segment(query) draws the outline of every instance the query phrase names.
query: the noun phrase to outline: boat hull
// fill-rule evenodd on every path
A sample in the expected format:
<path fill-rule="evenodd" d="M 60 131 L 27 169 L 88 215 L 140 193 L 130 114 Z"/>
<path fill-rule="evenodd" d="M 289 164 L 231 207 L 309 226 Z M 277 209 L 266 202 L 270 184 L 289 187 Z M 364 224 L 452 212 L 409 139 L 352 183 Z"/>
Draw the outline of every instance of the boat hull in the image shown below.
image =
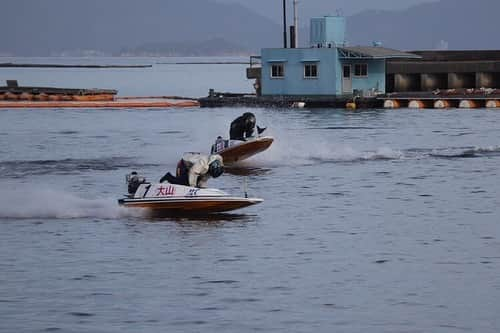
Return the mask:
<path fill-rule="evenodd" d="M 163 214 L 179 214 L 177 213 L 199 214 L 214 213 L 231 211 L 260 203 L 264 200 L 257 198 L 249 198 L 232 196 L 225 192 L 217 189 L 213 189 L 197 188 L 166 183 L 147 183 L 145 182 L 140 184 L 134 194 L 130 195 L 118 200 L 118 204 L 124 207 L 139 208 Z"/>
<path fill-rule="evenodd" d="M 230 165 L 249 158 L 259 153 L 264 151 L 270 147 L 274 140 L 272 137 L 260 137 L 247 141 L 241 141 L 241 143 L 237 143 L 217 152 L 217 153 L 221 155 L 225 164 Z"/>
<path fill-rule="evenodd" d="M 119 200 L 119 204 L 126 207 L 142 208 L 157 212 L 174 213 L 208 213 L 225 212 L 239 209 L 263 202 L 263 199 L 251 198 L 239 198 L 235 197 L 221 198 L 200 198 L 172 198 L 161 200 L 135 199 L 123 199 Z"/>

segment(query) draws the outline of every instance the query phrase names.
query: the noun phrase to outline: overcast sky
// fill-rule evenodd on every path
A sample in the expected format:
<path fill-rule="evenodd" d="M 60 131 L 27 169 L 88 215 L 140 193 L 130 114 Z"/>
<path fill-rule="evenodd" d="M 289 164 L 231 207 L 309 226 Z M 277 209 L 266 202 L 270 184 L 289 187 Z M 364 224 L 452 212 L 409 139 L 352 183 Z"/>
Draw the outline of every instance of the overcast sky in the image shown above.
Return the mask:
<path fill-rule="evenodd" d="M 439 0 L 299 0 L 298 6 L 300 10 L 299 15 L 306 18 L 331 14 L 335 14 L 337 10 L 341 10 L 343 14 L 347 16 L 369 9 L 395 10 L 404 9 L 414 5 L 426 2 L 434 2 Z M 279 19 L 279 15 L 282 4 L 282 0 L 216 0 L 217 2 L 234 3 L 238 3 L 252 9 L 262 15 L 275 19 Z M 289 8 L 292 7 L 293 0 L 287 0 Z"/>

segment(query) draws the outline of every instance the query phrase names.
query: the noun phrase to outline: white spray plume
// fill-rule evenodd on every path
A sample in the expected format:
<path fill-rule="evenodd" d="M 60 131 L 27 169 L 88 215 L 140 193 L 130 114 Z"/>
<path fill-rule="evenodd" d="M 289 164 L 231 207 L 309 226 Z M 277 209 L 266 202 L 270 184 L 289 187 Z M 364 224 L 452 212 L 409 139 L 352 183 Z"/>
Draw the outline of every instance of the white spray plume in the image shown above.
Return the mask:
<path fill-rule="evenodd" d="M 119 207 L 115 199 L 88 199 L 79 197 L 71 193 L 49 189 L 43 189 L 27 186 L 22 186 L 3 194 L 0 199 L 0 218 L 53 218 L 57 219 L 80 218 L 96 218 L 111 219 L 123 217 L 138 216 L 142 213 L 140 212 Z"/>

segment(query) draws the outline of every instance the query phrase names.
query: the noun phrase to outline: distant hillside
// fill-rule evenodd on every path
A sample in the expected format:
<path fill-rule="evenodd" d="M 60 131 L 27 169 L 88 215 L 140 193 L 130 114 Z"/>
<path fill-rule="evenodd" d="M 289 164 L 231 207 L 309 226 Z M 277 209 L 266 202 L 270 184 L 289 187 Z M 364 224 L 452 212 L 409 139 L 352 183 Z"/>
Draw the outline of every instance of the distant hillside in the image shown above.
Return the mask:
<path fill-rule="evenodd" d="M 435 3 L 429 3 L 416 6 L 400 11 L 366 11 L 348 18 L 347 39 L 353 44 L 370 44 L 375 40 L 383 42 L 384 46 L 408 50 L 421 49 L 500 49 L 500 39 L 496 36 L 500 28 L 500 21 L 497 16 L 500 11 L 500 0 L 442 0 Z"/>
<path fill-rule="evenodd" d="M 141 45 L 158 43 L 176 45 L 180 43 L 189 44 L 185 41 L 204 41 L 223 39 L 234 45 L 241 45 L 242 51 L 251 50 L 256 53 L 262 46 L 276 46 L 281 44 L 281 29 L 278 25 L 238 4 L 220 4 L 208 0 L 44 0 L 17 0 L 2 2 L 0 13 L 0 28 L 5 35 L 0 44 L 0 54 L 9 53 L 19 55 L 47 55 L 77 50 L 95 50 L 112 54 L 128 48 L 136 48 Z M 189 53 L 194 52 L 199 42 L 192 44 Z M 218 46 L 214 46 L 210 53 L 216 53 Z"/>
<path fill-rule="evenodd" d="M 308 23 L 310 18 L 325 15 L 331 15 L 335 14 L 339 11 L 344 15 L 350 16 L 364 10 L 371 9 L 397 10 L 404 9 L 423 2 L 435 2 L 439 0 L 379 0 L 375 1 L 371 0 L 333 0 L 300 0 L 298 3 L 300 26 Z M 282 1 L 278 0 L 215 0 L 219 2 L 230 3 L 238 3 L 262 15 L 270 18 L 279 24 L 282 22 Z M 288 16 L 291 20 L 293 13 L 293 5 L 292 0 L 288 0 L 287 4 L 288 12 Z"/>
<path fill-rule="evenodd" d="M 201 56 L 218 56 L 222 55 L 227 56 L 234 56 L 252 53 L 248 49 L 220 38 L 205 41 L 193 42 L 181 42 L 159 43 L 152 43 L 140 45 L 134 48 L 124 48 L 116 55 L 151 56 L 188 56 L 192 57 Z"/>
<path fill-rule="evenodd" d="M 271 19 L 266 18 L 239 4 L 226 4 L 209 0 L 12 0 L 3 2 L 0 12 L 0 26 L 3 36 L 0 46 L 0 55 L 5 54 L 32 56 L 61 55 L 149 54 L 168 55 L 228 55 L 248 53 L 257 54 L 262 47 L 282 47 L 282 26 Z M 500 8 L 500 0 L 443 0 L 414 6 L 406 10 L 392 11 L 365 11 L 348 18 L 347 38 L 351 44 L 369 45 L 376 40 L 382 42 L 384 46 L 410 50 L 443 48 L 456 49 L 500 49 L 500 41 L 495 35 L 500 29 L 500 22 L 497 18 Z M 298 42 L 303 46 L 308 45 L 307 23 L 303 19 Z M 335 7 L 328 12 L 321 12 L 314 16 L 335 13 Z M 300 7 L 308 7 L 307 1 L 300 1 Z"/>

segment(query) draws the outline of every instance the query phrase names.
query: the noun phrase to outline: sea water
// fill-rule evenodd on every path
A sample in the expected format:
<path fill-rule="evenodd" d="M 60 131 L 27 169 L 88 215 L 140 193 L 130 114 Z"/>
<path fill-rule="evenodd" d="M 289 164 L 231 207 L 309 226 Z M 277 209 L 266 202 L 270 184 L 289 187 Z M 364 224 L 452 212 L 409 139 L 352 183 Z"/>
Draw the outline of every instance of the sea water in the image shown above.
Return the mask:
<path fill-rule="evenodd" d="M 256 332 L 497 332 L 500 328 L 500 181 L 500 111 L 484 109 L 468 110 L 363 110 L 264 108 L 174 108 L 166 109 L 35 109 L 0 110 L 0 332 Z M 230 213 L 196 218 L 152 218 L 118 206 L 116 200 L 125 193 L 124 174 L 136 170 L 152 182 L 173 169 L 184 151 L 208 152 L 217 135 L 228 136 L 230 122 L 244 112 L 255 112 L 259 126 L 267 126 L 266 134 L 276 138 L 270 149 L 208 183 L 233 194 L 261 197 L 264 203 Z M 1 69 L 0 80 L 20 78 L 20 84 L 91 88 L 118 88 L 122 95 L 163 95 L 204 96 L 210 87 L 220 91 L 251 92 L 251 82 L 244 79 L 245 65 L 160 65 L 158 59 L 129 59 L 130 62 L 154 64 L 150 69 Z M 97 62 L 127 63 L 126 59 L 93 60 Z M 18 62 L 48 62 L 23 58 Z"/>

